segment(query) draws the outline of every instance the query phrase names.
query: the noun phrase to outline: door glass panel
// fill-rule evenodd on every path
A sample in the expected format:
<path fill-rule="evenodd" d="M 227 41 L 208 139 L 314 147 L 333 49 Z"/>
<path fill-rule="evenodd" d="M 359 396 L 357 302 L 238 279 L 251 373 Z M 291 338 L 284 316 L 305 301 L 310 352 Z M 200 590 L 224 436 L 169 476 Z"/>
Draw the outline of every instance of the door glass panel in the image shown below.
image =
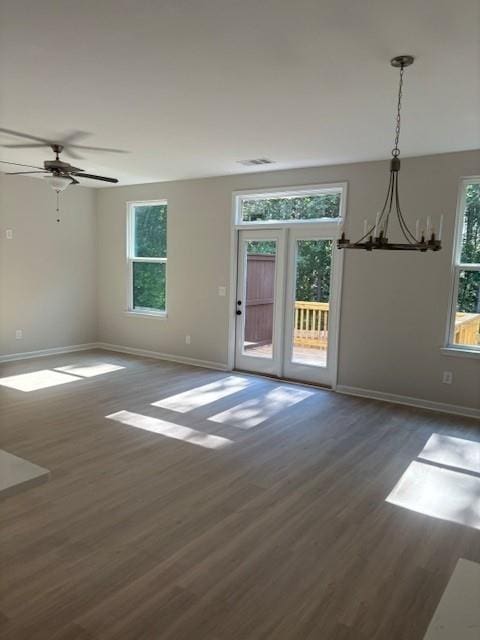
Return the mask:
<path fill-rule="evenodd" d="M 327 362 L 329 312 L 330 282 L 332 251 L 332 240 L 297 240 L 296 245 L 296 262 L 294 323 L 292 341 L 292 362 L 307 365 L 326 367 Z"/>
<path fill-rule="evenodd" d="M 275 277 L 277 254 L 277 242 L 273 240 L 246 241 L 246 286 L 244 310 L 245 318 L 244 324 L 243 353 L 246 355 L 271 359 L 273 354 L 274 295 L 275 285 Z"/>

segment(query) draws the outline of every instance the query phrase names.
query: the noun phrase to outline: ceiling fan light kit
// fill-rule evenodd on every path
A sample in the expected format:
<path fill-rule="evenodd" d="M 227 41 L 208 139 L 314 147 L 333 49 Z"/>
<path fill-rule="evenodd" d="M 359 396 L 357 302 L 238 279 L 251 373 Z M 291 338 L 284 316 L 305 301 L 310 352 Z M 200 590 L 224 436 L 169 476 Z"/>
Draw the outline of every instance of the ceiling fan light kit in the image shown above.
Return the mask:
<path fill-rule="evenodd" d="M 421 228 L 420 221 L 416 221 L 415 233 L 411 230 L 406 222 L 400 206 L 398 183 L 398 177 L 400 170 L 400 154 L 399 143 L 401 119 L 401 109 L 404 69 L 414 63 L 414 57 L 410 55 L 401 55 L 393 58 L 390 62 L 392 66 L 400 70 L 394 145 L 390 167 L 390 177 L 385 200 L 382 209 L 377 213 L 374 225 L 370 225 L 366 219 L 364 223 L 363 234 L 357 241 L 350 241 L 343 232 L 337 243 L 338 249 L 362 249 L 367 251 L 378 250 L 417 251 L 423 252 L 440 250 L 443 224 L 443 214 L 439 220 L 438 234 L 431 223 L 431 219 L 427 216 L 425 228 Z M 388 237 L 388 228 L 392 212 L 396 216 L 404 241 L 400 242 L 391 242 Z"/>
<path fill-rule="evenodd" d="M 44 178 L 55 192 L 59 193 L 63 191 L 72 183 L 70 179 L 64 176 L 54 174 L 50 176 L 44 176 Z"/>
<path fill-rule="evenodd" d="M 9 147 L 14 147 L 16 146 L 27 147 L 50 146 L 55 154 L 55 160 L 44 160 L 44 168 L 12 162 L 0 161 L 1 163 L 30 168 L 34 171 L 11 172 L 6 175 L 44 174 L 44 178 L 55 192 L 57 201 L 56 206 L 57 218 L 57 222 L 60 222 L 59 215 L 60 211 L 59 204 L 59 197 L 60 193 L 66 190 L 68 186 L 72 185 L 81 184 L 77 178 L 84 178 L 111 183 L 118 183 L 118 179 L 95 175 L 85 173 L 83 169 L 74 166 L 59 159 L 64 147 L 62 144 L 45 142 L 41 144 L 17 145 L 3 145 Z M 0 132 L 4 132 L 10 134 L 30 138 L 37 141 L 43 139 L 25 134 L 21 134 L 7 129 L 0 129 Z"/>

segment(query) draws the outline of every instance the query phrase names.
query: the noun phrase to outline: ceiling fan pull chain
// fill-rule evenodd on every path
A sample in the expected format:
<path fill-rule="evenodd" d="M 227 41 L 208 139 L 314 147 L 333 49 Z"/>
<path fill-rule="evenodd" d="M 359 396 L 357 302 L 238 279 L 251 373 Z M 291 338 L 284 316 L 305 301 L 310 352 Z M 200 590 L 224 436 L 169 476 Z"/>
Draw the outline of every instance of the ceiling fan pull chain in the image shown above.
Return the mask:
<path fill-rule="evenodd" d="M 60 214 L 59 203 L 60 195 L 58 191 L 56 191 L 56 206 L 57 218 L 56 222 L 59 223 L 60 221 Z"/>

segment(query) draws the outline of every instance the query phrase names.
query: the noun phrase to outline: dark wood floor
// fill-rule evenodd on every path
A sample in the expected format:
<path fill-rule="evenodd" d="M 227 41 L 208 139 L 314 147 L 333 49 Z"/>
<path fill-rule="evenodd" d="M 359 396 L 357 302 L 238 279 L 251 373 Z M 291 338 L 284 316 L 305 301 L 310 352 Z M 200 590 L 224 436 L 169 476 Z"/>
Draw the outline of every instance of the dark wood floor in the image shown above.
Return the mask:
<path fill-rule="evenodd" d="M 193 404 L 184 412 L 151 404 L 190 389 L 228 378 L 231 374 L 98 351 L 79 353 L 1 365 L 0 378 L 32 372 L 22 383 L 35 387 L 44 374 L 38 372 L 71 365 L 93 366 L 108 362 L 125 368 L 85 378 L 73 369 L 74 382 L 28 392 L 0 386 L 1 448 L 52 470 L 49 483 L 1 502 L 0 637 L 5 640 L 164 640 L 421 640 L 459 557 L 480 562 L 480 532 L 473 527 L 433 517 L 386 502 L 386 498 L 433 433 L 480 441 L 480 425 L 470 420 L 250 377 L 243 387 L 200 407 Z M 119 419 L 167 432 L 167 436 L 105 417 L 116 413 Z"/>

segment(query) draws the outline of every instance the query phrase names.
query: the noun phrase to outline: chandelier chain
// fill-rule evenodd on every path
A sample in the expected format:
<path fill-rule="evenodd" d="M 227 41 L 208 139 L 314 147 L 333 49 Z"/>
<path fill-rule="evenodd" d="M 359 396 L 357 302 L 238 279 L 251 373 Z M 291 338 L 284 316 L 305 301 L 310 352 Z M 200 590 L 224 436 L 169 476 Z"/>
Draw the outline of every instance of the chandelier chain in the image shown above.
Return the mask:
<path fill-rule="evenodd" d="M 398 96 L 397 107 L 397 113 L 395 131 L 395 136 L 394 147 L 392 153 L 393 157 L 398 157 L 400 153 L 400 150 L 398 146 L 400 134 L 401 120 L 401 115 L 402 97 L 403 85 L 404 67 L 403 64 L 400 68 L 400 75 Z"/>

